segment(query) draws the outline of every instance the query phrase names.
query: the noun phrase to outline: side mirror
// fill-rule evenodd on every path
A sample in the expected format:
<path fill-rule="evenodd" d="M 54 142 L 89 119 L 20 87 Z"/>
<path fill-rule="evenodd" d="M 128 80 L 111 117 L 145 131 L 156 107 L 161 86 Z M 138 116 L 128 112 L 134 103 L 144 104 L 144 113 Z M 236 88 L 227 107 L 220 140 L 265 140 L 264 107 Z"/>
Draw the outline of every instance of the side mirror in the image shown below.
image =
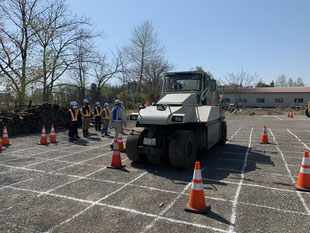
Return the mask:
<path fill-rule="evenodd" d="M 138 105 L 138 108 L 141 109 L 145 109 L 146 107 L 147 106 L 143 103 L 142 103 Z"/>
<path fill-rule="evenodd" d="M 208 80 L 207 79 L 207 84 L 209 88 L 209 91 L 213 92 L 216 91 L 216 80 L 212 79 Z"/>

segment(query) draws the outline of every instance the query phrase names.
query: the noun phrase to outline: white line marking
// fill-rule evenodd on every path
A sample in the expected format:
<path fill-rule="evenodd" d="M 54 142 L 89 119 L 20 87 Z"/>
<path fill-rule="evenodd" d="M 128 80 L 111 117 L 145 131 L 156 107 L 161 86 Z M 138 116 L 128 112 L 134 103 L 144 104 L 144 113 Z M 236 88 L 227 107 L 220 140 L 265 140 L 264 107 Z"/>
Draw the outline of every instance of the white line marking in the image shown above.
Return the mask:
<path fill-rule="evenodd" d="M 230 224 L 228 232 L 233 232 L 235 226 L 236 216 L 236 210 L 238 202 L 238 200 L 242 186 L 244 178 L 245 169 L 247 165 L 247 161 L 249 152 L 251 147 L 251 139 L 253 131 L 253 129 L 252 127 L 249 138 L 249 142 L 248 147 L 246 152 L 243 166 L 241 172 L 241 177 L 237 188 L 233 202 L 231 218 L 230 219 Z"/>
<path fill-rule="evenodd" d="M 285 158 L 283 154 L 278 145 L 276 145 L 276 147 L 280 153 L 283 160 L 285 164 L 286 169 L 290 177 L 293 184 L 295 183 L 295 179 L 294 179 L 288 166 Z M 304 199 L 301 194 L 301 193 L 296 191 L 297 194 L 300 199 L 300 200 L 302 203 L 308 215 L 310 214 L 310 211 Z M 271 129 L 269 127 L 269 131 L 270 131 L 272 136 L 273 136 L 275 142 L 276 142 L 275 137 L 273 134 Z M 300 141 L 300 139 L 295 135 L 298 140 Z M 288 129 L 287 130 L 290 132 Z"/>
<path fill-rule="evenodd" d="M 306 146 L 307 150 L 310 150 L 310 148 L 303 142 L 297 137 L 298 136 L 293 133 L 288 129 L 286 130 L 295 137 L 298 141 L 304 145 L 305 148 Z"/>
<path fill-rule="evenodd" d="M 230 137 L 231 138 L 227 140 L 230 141 L 231 141 L 234 136 L 238 134 L 238 133 L 241 129 L 241 127 Z"/>
<path fill-rule="evenodd" d="M 66 220 L 57 225 L 56 225 L 47 231 L 47 232 L 51 232 L 55 230 L 57 228 L 64 224 L 69 222 L 73 219 L 79 216 L 92 207 L 101 202 L 101 201 L 106 199 L 112 195 L 120 191 L 130 184 L 134 182 L 140 178 L 148 172 L 144 172 L 137 177 L 131 181 L 125 184 L 118 189 L 113 192 L 94 202 L 86 208 Z M 44 194 L 46 194 L 45 192 Z"/>
<path fill-rule="evenodd" d="M 143 233 L 144 233 L 148 230 L 153 227 L 155 223 L 159 220 L 159 216 L 160 216 L 163 216 L 175 203 L 186 191 L 190 186 L 192 182 L 189 182 L 185 187 L 181 193 L 175 198 L 174 199 L 167 207 L 158 214 L 158 215 L 160 215 L 156 218 L 147 226 L 146 227 L 142 232 Z"/>
<path fill-rule="evenodd" d="M 284 120 L 276 116 L 273 116 L 276 118 L 280 120 Z"/>

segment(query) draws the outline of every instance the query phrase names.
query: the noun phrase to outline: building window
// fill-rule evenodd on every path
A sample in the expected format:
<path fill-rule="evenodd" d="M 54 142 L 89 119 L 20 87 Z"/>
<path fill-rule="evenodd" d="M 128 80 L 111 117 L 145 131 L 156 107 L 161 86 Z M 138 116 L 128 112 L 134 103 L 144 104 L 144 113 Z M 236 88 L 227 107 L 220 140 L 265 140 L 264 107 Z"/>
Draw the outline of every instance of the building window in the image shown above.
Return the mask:
<path fill-rule="evenodd" d="M 265 101 L 265 99 L 263 98 L 257 98 L 256 101 L 258 103 L 264 103 Z"/>
<path fill-rule="evenodd" d="M 224 102 L 226 103 L 230 102 L 230 99 L 228 98 L 224 98 Z"/>
<path fill-rule="evenodd" d="M 303 98 L 295 98 L 294 101 L 294 103 L 303 103 Z"/>
<path fill-rule="evenodd" d="M 241 98 L 240 97 L 239 102 L 243 103 L 247 103 L 247 98 Z"/>
<path fill-rule="evenodd" d="M 284 99 L 282 98 L 275 98 L 275 103 L 283 103 L 284 101 Z"/>

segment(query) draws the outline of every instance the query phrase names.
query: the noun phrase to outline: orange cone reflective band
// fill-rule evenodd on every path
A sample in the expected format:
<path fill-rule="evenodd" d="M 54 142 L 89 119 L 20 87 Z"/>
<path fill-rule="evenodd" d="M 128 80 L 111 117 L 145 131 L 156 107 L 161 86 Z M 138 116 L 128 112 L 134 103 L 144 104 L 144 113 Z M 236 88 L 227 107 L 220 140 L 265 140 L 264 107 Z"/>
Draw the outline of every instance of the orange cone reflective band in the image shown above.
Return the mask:
<path fill-rule="evenodd" d="M 211 207 L 206 205 L 205 200 L 204 194 L 203 185 L 200 167 L 200 163 L 196 161 L 193 177 L 192 183 L 189 200 L 187 204 L 187 208 L 185 208 L 185 211 L 189 212 L 200 213 L 208 213 L 211 208 Z"/>
<path fill-rule="evenodd" d="M 57 143 L 56 138 L 54 127 L 54 126 L 53 124 L 51 128 L 50 139 L 50 143 Z"/>
<path fill-rule="evenodd" d="M 119 130 L 118 139 L 117 138 L 119 145 L 119 147 L 120 151 L 124 151 L 124 146 L 122 137 L 121 130 Z"/>
<path fill-rule="evenodd" d="M 8 135 L 7 128 L 8 127 L 4 126 L 2 138 L 2 145 L 5 146 L 9 146 L 10 144 Z"/>
<path fill-rule="evenodd" d="M 306 151 L 305 150 L 302 162 L 300 171 L 297 182 L 296 187 L 298 189 L 304 190 L 306 191 L 310 191 L 310 162 L 309 153 Z"/>
<path fill-rule="evenodd" d="M 263 144 L 269 144 L 267 133 L 267 129 L 265 125 L 263 131 L 263 133 L 262 134 L 260 143 Z"/>
<path fill-rule="evenodd" d="M 0 138 L 0 152 L 4 150 L 6 149 L 4 148 L 3 148 L 1 136 Z"/>
<path fill-rule="evenodd" d="M 45 126 L 43 126 L 41 135 L 40 140 L 39 146 L 40 145 L 47 145 L 48 144 L 47 139 Z"/>
<path fill-rule="evenodd" d="M 120 153 L 119 144 L 117 139 L 115 139 L 113 147 L 113 153 L 112 157 L 111 166 L 107 168 L 112 168 L 119 169 L 125 167 L 125 165 L 122 165 Z"/>

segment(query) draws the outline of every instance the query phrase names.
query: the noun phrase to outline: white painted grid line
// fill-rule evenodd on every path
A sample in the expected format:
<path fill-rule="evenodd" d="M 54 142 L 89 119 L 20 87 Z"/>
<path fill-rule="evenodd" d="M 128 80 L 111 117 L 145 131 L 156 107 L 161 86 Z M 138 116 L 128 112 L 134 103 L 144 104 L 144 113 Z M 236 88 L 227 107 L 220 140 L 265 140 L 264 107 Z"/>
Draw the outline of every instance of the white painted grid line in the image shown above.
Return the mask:
<path fill-rule="evenodd" d="M 298 141 L 304 145 L 305 148 L 306 146 L 307 150 L 310 150 L 310 148 L 302 141 L 298 138 L 298 136 L 293 133 L 288 129 L 287 130 L 288 132 L 295 137 Z"/>
<path fill-rule="evenodd" d="M 277 116 L 272 116 L 275 118 L 279 120 L 284 120 L 282 119 Z"/>
<path fill-rule="evenodd" d="M 192 183 L 193 182 L 189 182 L 185 187 L 181 193 L 175 198 L 174 199 L 167 207 L 158 214 L 158 215 L 160 215 L 156 218 L 147 226 L 146 227 L 142 232 L 143 233 L 144 233 L 148 230 L 153 227 L 155 223 L 159 220 L 159 216 L 160 216 L 163 216 L 175 203 L 186 191 L 190 186 Z"/>
<path fill-rule="evenodd" d="M 237 130 L 236 131 L 228 140 L 229 141 L 231 141 L 234 136 L 238 134 L 238 133 L 241 129 L 241 127 Z"/>
<path fill-rule="evenodd" d="M 244 178 L 245 169 L 247 165 L 247 161 L 249 152 L 251 147 L 251 139 L 253 131 L 253 128 L 251 128 L 249 139 L 249 141 L 248 148 L 246 152 L 243 166 L 241 172 L 241 177 L 239 182 L 238 185 L 233 202 L 232 211 L 230 221 L 230 225 L 228 231 L 229 232 L 233 232 L 235 226 L 236 216 L 236 210 L 238 202 L 238 200 L 242 186 Z"/>
<path fill-rule="evenodd" d="M 285 158 L 283 154 L 278 145 L 276 145 L 276 147 L 280 153 L 283 160 L 285 164 L 286 169 L 290 177 L 293 184 L 295 183 L 295 179 L 294 179 L 288 166 Z M 304 199 L 301 194 L 301 193 L 296 191 L 297 194 L 300 199 L 300 200 L 303 205 L 305 209 L 307 214 L 309 215 L 310 213 L 310 211 Z M 270 131 L 272 136 L 273 136 L 275 142 L 276 142 L 275 135 L 274 137 L 273 133 L 271 129 L 268 130 Z M 301 140 L 296 136 L 298 138 L 299 142 Z M 289 129 L 288 131 L 290 132 Z"/>
<path fill-rule="evenodd" d="M 107 195 L 100 199 L 95 202 L 94 202 L 86 208 L 66 220 L 57 225 L 56 225 L 47 231 L 47 232 L 51 232 L 55 230 L 57 228 L 64 224 L 69 222 L 73 219 L 79 216 L 92 207 L 101 202 L 101 201 L 106 199 L 112 195 L 120 191 L 130 184 L 134 182 L 140 178 L 148 172 L 144 172 L 134 179 L 120 187 L 120 188 Z M 45 192 L 44 194 L 46 194 Z"/>

